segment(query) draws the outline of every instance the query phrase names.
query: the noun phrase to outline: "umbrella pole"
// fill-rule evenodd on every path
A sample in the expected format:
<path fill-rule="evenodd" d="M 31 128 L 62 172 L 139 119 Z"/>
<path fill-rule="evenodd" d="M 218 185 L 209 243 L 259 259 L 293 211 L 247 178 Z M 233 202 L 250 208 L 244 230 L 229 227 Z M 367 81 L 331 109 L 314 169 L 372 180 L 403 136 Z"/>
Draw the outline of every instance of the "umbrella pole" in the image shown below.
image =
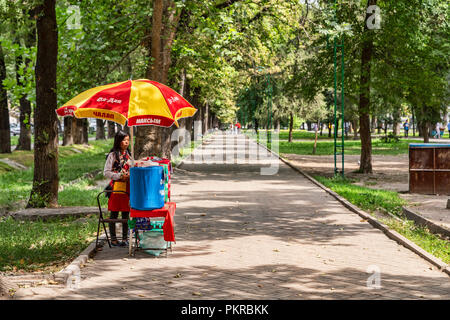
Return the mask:
<path fill-rule="evenodd" d="M 134 131 L 134 127 L 132 125 L 130 128 L 130 137 L 131 153 L 132 164 L 134 167 L 134 144 L 133 139 L 134 133 L 133 135 Z"/>

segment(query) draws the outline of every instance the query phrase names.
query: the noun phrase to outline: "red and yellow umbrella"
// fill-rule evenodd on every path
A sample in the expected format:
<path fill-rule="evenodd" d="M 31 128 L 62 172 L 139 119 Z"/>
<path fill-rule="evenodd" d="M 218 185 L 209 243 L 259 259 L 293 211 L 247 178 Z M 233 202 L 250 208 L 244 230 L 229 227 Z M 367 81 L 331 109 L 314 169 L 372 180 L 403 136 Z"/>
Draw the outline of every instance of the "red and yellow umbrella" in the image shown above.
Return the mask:
<path fill-rule="evenodd" d="M 178 127 L 177 119 L 193 116 L 197 110 L 179 94 L 172 89 L 160 83 L 145 79 L 131 80 L 105 85 L 93 88 L 81 93 L 56 110 L 58 116 L 74 116 L 77 118 L 97 118 L 112 121 L 124 125 L 128 120 L 128 126 L 149 125 L 153 125 L 165 127 L 170 127 L 173 123 Z"/>

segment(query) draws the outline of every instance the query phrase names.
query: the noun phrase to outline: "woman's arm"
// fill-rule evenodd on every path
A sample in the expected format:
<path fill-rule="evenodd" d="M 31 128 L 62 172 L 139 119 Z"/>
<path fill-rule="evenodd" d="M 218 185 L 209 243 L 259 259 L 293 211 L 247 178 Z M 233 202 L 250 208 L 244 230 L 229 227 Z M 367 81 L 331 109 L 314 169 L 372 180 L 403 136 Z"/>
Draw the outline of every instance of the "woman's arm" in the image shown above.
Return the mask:
<path fill-rule="evenodd" d="M 115 156 L 113 152 L 111 152 L 108 156 L 108 157 L 105 164 L 103 173 L 106 178 L 114 180 L 119 180 L 121 177 L 121 173 L 115 173 L 112 171 L 112 167 L 115 159 L 114 158 Z"/>

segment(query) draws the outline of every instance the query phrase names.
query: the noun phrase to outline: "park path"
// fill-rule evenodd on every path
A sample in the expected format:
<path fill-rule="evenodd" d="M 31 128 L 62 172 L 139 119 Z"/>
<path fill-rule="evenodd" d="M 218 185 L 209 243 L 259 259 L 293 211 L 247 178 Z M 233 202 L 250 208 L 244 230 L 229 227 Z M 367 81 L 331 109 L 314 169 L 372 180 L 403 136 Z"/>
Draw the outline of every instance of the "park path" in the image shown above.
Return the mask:
<path fill-rule="evenodd" d="M 409 250 L 386 237 L 383 233 L 344 207 L 331 196 L 274 157 L 270 158 L 254 142 L 242 135 L 232 135 L 217 133 L 211 137 L 175 170 L 172 183 L 172 200 L 177 203 L 176 222 L 176 245 L 168 257 L 154 257 L 138 251 L 135 257 L 127 257 L 127 248 L 104 248 L 81 271 L 81 281 L 72 288 L 33 288 L 34 295 L 27 295 L 28 299 L 246 299 L 450 299 L 450 278 Z M 261 168 L 279 168 L 274 175 L 261 175 Z M 202 155 L 215 159 L 216 163 L 205 164 Z M 259 149 L 259 159 L 254 159 Z M 229 163 L 221 163 L 223 158 Z"/>

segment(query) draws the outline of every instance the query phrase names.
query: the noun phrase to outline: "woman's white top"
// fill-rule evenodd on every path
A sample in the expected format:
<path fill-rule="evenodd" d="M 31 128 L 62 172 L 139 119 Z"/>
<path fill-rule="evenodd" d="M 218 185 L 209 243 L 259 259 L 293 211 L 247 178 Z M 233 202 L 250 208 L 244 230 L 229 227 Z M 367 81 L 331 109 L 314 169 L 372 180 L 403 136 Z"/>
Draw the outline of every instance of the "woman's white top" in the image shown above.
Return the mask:
<path fill-rule="evenodd" d="M 114 180 L 119 180 L 121 175 L 121 173 L 114 173 L 112 170 L 113 164 L 115 160 L 115 156 L 114 152 L 110 152 L 108 156 L 105 164 L 103 173 L 106 178 Z"/>

